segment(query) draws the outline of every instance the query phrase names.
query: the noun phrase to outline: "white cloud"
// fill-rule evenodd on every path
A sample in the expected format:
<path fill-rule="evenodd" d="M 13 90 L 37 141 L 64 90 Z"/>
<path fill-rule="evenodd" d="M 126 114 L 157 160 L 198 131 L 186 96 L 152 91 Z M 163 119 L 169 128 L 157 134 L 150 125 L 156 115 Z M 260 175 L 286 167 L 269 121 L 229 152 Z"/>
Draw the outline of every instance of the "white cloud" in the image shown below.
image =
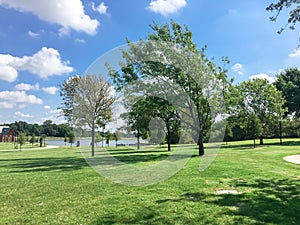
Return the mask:
<path fill-rule="evenodd" d="M 10 102 L 1 102 L 0 100 L 0 110 L 1 108 L 4 109 L 10 109 L 14 108 L 15 104 Z"/>
<path fill-rule="evenodd" d="M 15 112 L 14 114 L 14 118 L 32 118 L 32 116 L 28 114 L 25 114 L 21 112 Z"/>
<path fill-rule="evenodd" d="M 0 5 L 5 7 L 12 8 L 20 12 L 29 12 L 37 16 L 41 20 L 56 24 L 59 24 L 63 28 L 59 30 L 66 33 L 71 29 L 77 31 L 84 32 L 90 35 L 96 34 L 96 30 L 100 23 L 96 20 L 90 18 L 86 13 L 85 15 L 84 7 L 81 0 L 37 0 L 4 0 L 0 0 Z"/>
<path fill-rule="evenodd" d="M 42 89 L 45 93 L 53 95 L 57 93 L 56 92 L 60 89 L 56 87 L 45 87 L 47 88 L 42 88 Z"/>
<path fill-rule="evenodd" d="M 69 62 L 67 61 L 61 61 L 61 58 L 59 53 L 56 49 L 44 47 L 39 51 L 32 56 L 24 56 L 21 58 L 15 58 L 15 59 L 12 64 L 16 69 L 21 70 L 26 70 L 31 72 L 32 73 L 37 75 L 42 78 L 46 78 L 53 75 L 60 75 L 66 73 L 72 72 L 73 68 L 68 66 Z"/>
<path fill-rule="evenodd" d="M 15 85 L 15 89 L 21 91 L 37 90 L 39 90 L 39 84 L 37 83 L 34 85 L 22 83 Z"/>
<path fill-rule="evenodd" d="M 50 113 L 50 114 L 60 116 L 61 115 L 63 111 L 60 109 L 53 109 L 55 110 L 51 110 Z"/>
<path fill-rule="evenodd" d="M 300 57 L 300 47 L 296 49 L 292 52 L 294 53 L 289 54 L 289 57 L 292 58 Z"/>
<path fill-rule="evenodd" d="M 18 71 L 28 71 L 39 76 L 44 79 L 50 76 L 57 75 L 63 75 L 61 74 L 72 72 L 74 69 L 68 65 L 70 61 L 62 61 L 59 53 L 56 49 L 44 47 L 32 56 L 14 57 L 10 55 L 6 55 L 0 54 L 0 79 L 5 81 L 12 82 L 16 80 L 18 75 Z"/>
<path fill-rule="evenodd" d="M 50 110 L 52 108 L 48 105 L 46 105 L 45 104 L 44 109 Z"/>
<path fill-rule="evenodd" d="M 27 95 L 25 91 L 3 91 L 1 92 L 0 93 L 0 108 L 12 108 L 16 106 L 18 106 L 21 108 L 23 108 L 31 104 L 41 104 L 43 103 L 42 99 L 35 97 L 37 96 L 31 95 Z"/>
<path fill-rule="evenodd" d="M 255 79 L 265 79 L 269 81 L 270 83 L 274 83 L 276 81 L 276 77 L 269 76 L 268 74 L 261 73 L 259 74 L 250 76 L 249 78 L 250 80 Z"/>
<path fill-rule="evenodd" d="M 99 14 L 104 15 L 109 15 L 107 12 L 108 6 L 106 6 L 104 2 L 102 2 L 96 7 L 94 2 L 92 2 L 92 9 L 93 11 L 97 11 Z"/>
<path fill-rule="evenodd" d="M 151 0 L 151 1 L 148 7 L 146 8 L 155 13 L 163 14 L 161 15 L 166 16 L 167 16 L 170 14 L 178 12 L 181 8 L 185 7 L 187 4 L 186 0 Z"/>
<path fill-rule="evenodd" d="M 18 73 L 15 68 L 12 67 L 8 64 L 11 63 L 14 59 L 14 57 L 10 55 L 8 55 L 0 54 L 0 80 L 4 80 L 8 82 L 13 82 L 17 79 L 18 75 Z"/>
<path fill-rule="evenodd" d="M 31 31 L 28 31 L 28 35 L 31 37 L 36 38 L 40 36 L 40 35 L 41 34 L 37 33 Z"/>
<path fill-rule="evenodd" d="M 243 65 L 239 63 L 235 63 L 237 64 L 234 64 L 231 68 L 234 72 L 240 75 L 243 75 L 243 69 L 244 71 L 243 66 Z"/>
<path fill-rule="evenodd" d="M 75 42 L 80 43 L 86 43 L 86 41 L 82 39 L 77 38 L 76 40 L 75 38 Z"/>
<path fill-rule="evenodd" d="M 60 109 L 54 109 L 52 110 L 51 110 L 47 113 L 46 114 L 47 117 L 43 118 L 43 121 L 51 119 L 54 123 L 59 124 L 66 123 L 66 121 L 62 115 L 62 110 Z"/>

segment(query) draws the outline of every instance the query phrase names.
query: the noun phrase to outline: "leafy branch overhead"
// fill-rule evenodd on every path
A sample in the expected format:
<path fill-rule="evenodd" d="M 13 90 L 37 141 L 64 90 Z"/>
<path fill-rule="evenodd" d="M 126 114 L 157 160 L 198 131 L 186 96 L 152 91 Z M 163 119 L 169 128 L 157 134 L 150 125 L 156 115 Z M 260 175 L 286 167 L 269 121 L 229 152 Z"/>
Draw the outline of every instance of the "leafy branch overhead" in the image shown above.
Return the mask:
<path fill-rule="evenodd" d="M 296 25 L 296 24 L 300 22 L 300 0 L 280 0 L 276 3 L 271 3 L 266 9 L 266 10 L 271 12 L 275 12 L 275 15 L 271 16 L 270 19 L 270 20 L 276 22 L 280 14 L 283 10 L 287 9 L 290 10 L 289 13 L 289 17 L 287 21 L 287 24 L 278 31 L 279 34 L 283 32 L 286 27 L 288 27 L 292 30 L 294 30 Z"/>

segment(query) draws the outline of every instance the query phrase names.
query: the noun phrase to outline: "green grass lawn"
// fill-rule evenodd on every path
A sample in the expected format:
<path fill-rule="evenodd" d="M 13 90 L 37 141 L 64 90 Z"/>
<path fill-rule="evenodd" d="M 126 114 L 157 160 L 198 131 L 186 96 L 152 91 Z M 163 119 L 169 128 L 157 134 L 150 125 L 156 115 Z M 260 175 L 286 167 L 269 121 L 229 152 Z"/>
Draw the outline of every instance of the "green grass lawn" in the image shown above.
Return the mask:
<path fill-rule="evenodd" d="M 12 150 L 19 151 L 20 145 L 15 143 L 0 143 L 0 152 L 4 150 Z M 39 148 L 39 143 L 35 143 L 32 145 L 33 144 L 26 142 L 28 143 L 23 144 L 21 148 L 22 151 L 22 149 Z"/>
<path fill-rule="evenodd" d="M 300 139 L 285 140 L 284 147 L 274 144 L 279 140 L 270 140 L 267 145 L 253 149 L 251 141 L 229 143 L 223 146 L 214 162 L 203 173 L 198 170 L 199 164 L 201 159 L 197 156 L 192 157 L 184 168 L 174 176 L 163 182 L 154 185 L 143 187 L 133 187 L 113 183 L 101 176 L 88 166 L 77 148 L 63 147 L 55 149 L 36 151 L 10 152 L 0 152 L 0 224 L 125 224 L 240 224 L 300 224 L 300 165 L 292 164 L 281 159 L 286 155 L 300 154 Z M 155 163 L 167 157 L 168 153 L 161 148 L 153 148 L 143 152 L 121 148 L 117 150 L 110 148 L 114 156 L 131 164 Z M 240 193 L 236 195 L 218 195 L 215 190 L 234 189 Z"/>

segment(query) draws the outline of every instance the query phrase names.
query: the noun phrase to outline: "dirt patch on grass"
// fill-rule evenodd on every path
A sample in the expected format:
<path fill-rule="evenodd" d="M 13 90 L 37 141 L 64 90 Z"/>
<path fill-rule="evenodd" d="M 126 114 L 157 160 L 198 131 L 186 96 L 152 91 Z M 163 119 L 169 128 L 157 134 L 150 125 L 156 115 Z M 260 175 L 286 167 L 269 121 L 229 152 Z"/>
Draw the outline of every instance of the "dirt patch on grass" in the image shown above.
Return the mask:
<path fill-rule="evenodd" d="M 284 160 L 295 164 L 300 164 L 300 155 L 293 155 L 291 156 L 287 156 L 283 158 Z"/>

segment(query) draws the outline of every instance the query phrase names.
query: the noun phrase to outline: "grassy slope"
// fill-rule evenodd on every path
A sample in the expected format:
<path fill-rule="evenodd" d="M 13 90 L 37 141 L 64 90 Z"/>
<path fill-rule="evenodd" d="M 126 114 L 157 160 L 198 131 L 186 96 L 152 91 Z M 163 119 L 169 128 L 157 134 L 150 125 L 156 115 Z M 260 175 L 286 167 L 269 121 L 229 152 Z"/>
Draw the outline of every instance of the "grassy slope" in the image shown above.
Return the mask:
<path fill-rule="evenodd" d="M 0 224 L 283 224 L 300 224 L 300 166 L 283 161 L 282 158 L 287 155 L 300 154 L 300 142 L 293 143 L 289 146 L 270 145 L 253 149 L 248 146 L 253 142 L 230 143 L 219 151 L 219 155 L 211 166 L 203 172 L 198 171 L 200 157 L 192 157 L 184 169 L 168 180 L 158 184 L 146 187 L 130 187 L 112 183 L 99 175 L 87 165 L 76 148 L 63 148 L 50 150 L 18 152 L 0 152 Z M 132 154 L 123 152 L 119 157 L 131 163 L 139 163 L 149 157 L 139 153 Z M 216 189 L 238 189 L 240 195 L 216 195 Z M 152 154 L 164 158 L 163 154 L 154 150 Z M 126 153 L 127 159 L 123 157 Z"/>

